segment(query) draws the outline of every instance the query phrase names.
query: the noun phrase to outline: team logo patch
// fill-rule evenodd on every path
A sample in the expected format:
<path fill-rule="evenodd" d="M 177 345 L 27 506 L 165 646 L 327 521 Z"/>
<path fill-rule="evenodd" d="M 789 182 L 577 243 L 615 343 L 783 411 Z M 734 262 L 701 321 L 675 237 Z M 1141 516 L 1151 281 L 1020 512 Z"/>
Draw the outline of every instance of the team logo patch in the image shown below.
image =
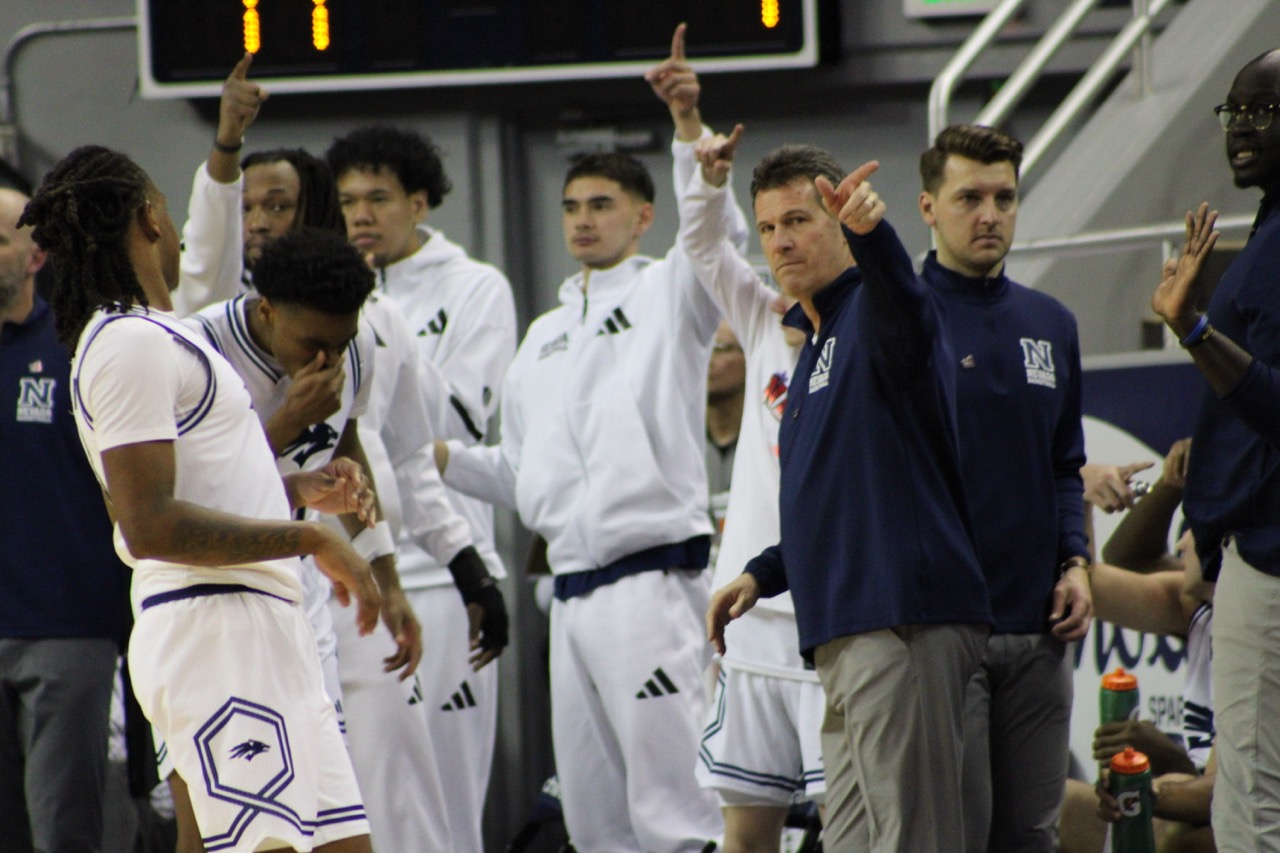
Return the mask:
<path fill-rule="evenodd" d="M 251 761 L 257 756 L 270 751 L 270 746 L 258 740 L 249 739 L 242 743 L 237 745 L 231 749 L 230 754 L 231 758 L 243 758 L 247 761 Z"/>
<path fill-rule="evenodd" d="M 19 422 L 52 424 L 54 419 L 54 395 L 57 379 L 44 377 L 19 377 L 19 391 L 16 409 L 16 419 Z"/>
<path fill-rule="evenodd" d="M 780 421 L 786 406 L 788 386 L 787 381 L 787 374 L 784 370 L 771 375 L 763 394 L 763 402 L 775 418 Z"/>
<path fill-rule="evenodd" d="M 262 705 L 232 696 L 197 732 L 195 740 L 207 793 L 214 798 L 241 806 L 242 810 L 224 833 L 205 837 L 206 849 L 211 850 L 233 846 L 259 813 L 267 813 L 297 824 L 300 818 L 295 811 L 276 800 L 294 780 L 294 767 L 285 720 L 277 711 Z"/>
<path fill-rule="evenodd" d="M 280 457 L 290 457 L 300 468 L 304 468 L 308 460 L 314 455 L 335 447 L 339 438 L 337 431 L 326 422 L 320 422 L 309 427 L 281 452 Z"/>
<path fill-rule="evenodd" d="M 567 350 L 569 345 L 568 333 L 566 332 L 542 345 L 539 351 L 538 360 L 542 360 L 558 352 Z"/>
<path fill-rule="evenodd" d="M 1050 388 L 1056 388 L 1056 374 L 1055 367 L 1052 357 L 1052 345 L 1050 341 L 1021 338 L 1019 342 L 1022 350 L 1025 370 L 1028 384 L 1037 385 Z"/>
<path fill-rule="evenodd" d="M 836 337 L 831 337 L 824 344 L 813 371 L 809 378 L 809 393 L 813 393 L 827 387 L 833 362 L 834 350 L 836 343 Z"/>

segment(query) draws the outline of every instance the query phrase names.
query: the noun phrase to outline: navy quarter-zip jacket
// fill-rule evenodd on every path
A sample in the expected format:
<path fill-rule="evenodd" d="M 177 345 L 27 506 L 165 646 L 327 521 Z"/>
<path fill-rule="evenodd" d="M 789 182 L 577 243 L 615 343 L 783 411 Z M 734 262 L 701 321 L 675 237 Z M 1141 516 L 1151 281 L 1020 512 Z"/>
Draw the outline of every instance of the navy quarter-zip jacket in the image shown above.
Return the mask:
<path fill-rule="evenodd" d="M 1085 535 L 1080 468 L 1086 462 L 1081 414 L 1081 372 L 1077 327 L 1073 315 L 1056 299 L 1013 282 L 1003 273 L 995 278 L 972 278 L 942 267 L 931 252 L 921 274 L 936 295 L 953 348 L 961 463 L 976 536 L 978 554 L 990 592 L 997 633 L 1041 633 L 1049 629 L 1048 618 L 1060 563 L 1073 556 L 1089 557 Z"/>
<path fill-rule="evenodd" d="M 891 226 L 883 220 L 868 236 L 845 233 L 859 267 L 849 269 L 813 298 L 822 326 L 818 335 L 799 306 L 794 306 L 783 321 L 804 331 L 807 339 L 796 366 L 780 433 L 781 491 L 781 541 L 747 564 L 766 597 L 790 589 L 795 603 L 801 651 L 810 657 L 813 649 L 838 637 L 911 624 L 992 624 L 988 596 L 976 553 L 963 486 L 956 429 L 954 360 L 934 294 L 912 271 L 911 261 Z"/>

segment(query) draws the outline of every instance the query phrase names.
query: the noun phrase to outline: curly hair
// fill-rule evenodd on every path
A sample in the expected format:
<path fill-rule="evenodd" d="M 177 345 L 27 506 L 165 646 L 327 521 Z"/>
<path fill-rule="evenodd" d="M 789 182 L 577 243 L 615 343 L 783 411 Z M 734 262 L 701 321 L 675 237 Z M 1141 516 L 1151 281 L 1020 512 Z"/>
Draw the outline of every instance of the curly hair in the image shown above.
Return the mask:
<path fill-rule="evenodd" d="M 154 186 L 147 174 L 125 155 L 100 146 L 82 146 L 66 156 L 48 173 L 26 207 L 17 224 L 34 226 L 33 240 L 50 255 L 54 269 L 54 287 L 51 300 L 58 339 L 73 352 L 89 316 L 100 309 L 123 312 L 132 304 L 149 304 L 128 253 L 127 233 L 139 210 L 146 204 Z"/>
<path fill-rule="evenodd" d="M 782 146 L 768 153 L 753 170 L 750 191 L 753 200 L 760 191 L 779 188 L 801 179 L 812 181 L 819 176 L 825 177 L 834 185 L 838 185 L 846 173 L 830 153 L 816 146 L 791 144 Z"/>
<path fill-rule="evenodd" d="M 640 161 L 629 155 L 622 153 L 601 152 L 584 155 L 575 161 L 566 174 L 563 186 L 566 187 L 574 180 L 585 177 L 596 177 L 611 180 L 619 184 L 627 192 L 652 204 L 655 198 L 655 186 L 649 171 Z"/>
<path fill-rule="evenodd" d="M 313 228 L 329 230 L 345 236 L 346 228 L 339 202 L 332 172 L 324 161 L 301 149 L 278 148 L 251 153 L 243 158 L 240 165 L 243 171 L 255 166 L 284 162 L 290 164 L 299 176 L 299 213 L 296 223 L 296 228 Z"/>
<path fill-rule="evenodd" d="M 998 130 L 982 125 L 961 124 L 950 126 L 939 132 L 932 147 L 922 153 L 919 166 L 923 190 L 935 195 L 944 182 L 946 161 L 950 155 L 960 156 L 987 165 L 1005 162 L 1012 164 L 1016 181 L 1019 174 L 1024 145 L 1016 139 Z"/>
<path fill-rule="evenodd" d="M 349 244 L 344 236 L 320 229 L 304 228 L 285 235 L 267 245 L 254 268 L 254 286 L 258 293 L 273 303 L 293 305 L 332 315 L 348 314 L 358 311 L 374 288 L 375 280 L 374 274 L 356 248 Z"/>
<path fill-rule="evenodd" d="M 351 170 L 367 170 L 377 172 L 388 170 L 396 176 L 407 194 L 425 190 L 430 209 L 438 208 L 453 187 L 444 172 L 439 147 L 428 138 L 411 130 L 389 126 L 378 125 L 360 128 L 333 141 L 325 156 L 335 181 Z"/>

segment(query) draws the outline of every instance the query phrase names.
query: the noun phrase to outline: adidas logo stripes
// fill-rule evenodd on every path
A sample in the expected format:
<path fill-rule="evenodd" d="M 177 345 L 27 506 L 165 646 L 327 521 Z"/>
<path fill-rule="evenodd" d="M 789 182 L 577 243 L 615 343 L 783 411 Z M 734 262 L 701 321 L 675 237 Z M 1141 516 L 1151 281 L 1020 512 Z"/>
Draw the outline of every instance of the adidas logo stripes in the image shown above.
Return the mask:
<path fill-rule="evenodd" d="M 445 703 L 441 706 L 441 710 L 447 712 L 457 710 L 459 711 L 476 707 L 477 703 L 473 695 L 468 683 L 464 681 L 460 686 L 459 690 L 453 693 L 451 701 Z"/>
<path fill-rule="evenodd" d="M 662 696 L 675 694 L 679 692 L 678 688 L 670 679 L 660 667 L 654 670 L 653 677 L 647 680 L 643 688 L 636 695 L 637 699 L 657 698 Z"/>

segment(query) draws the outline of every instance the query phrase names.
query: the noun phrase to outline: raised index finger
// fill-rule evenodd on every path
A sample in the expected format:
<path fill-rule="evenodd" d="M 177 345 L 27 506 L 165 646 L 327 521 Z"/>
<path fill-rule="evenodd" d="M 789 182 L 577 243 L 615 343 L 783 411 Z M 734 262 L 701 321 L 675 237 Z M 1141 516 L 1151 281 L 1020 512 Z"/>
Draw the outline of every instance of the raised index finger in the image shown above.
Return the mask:
<path fill-rule="evenodd" d="M 682 22 L 676 26 L 673 36 L 671 46 L 671 59 L 682 62 L 685 60 L 685 33 L 687 24 Z"/>
<path fill-rule="evenodd" d="M 842 180 L 840 186 L 840 192 L 846 195 L 850 194 L 873 174 L 878 170 L 879 165 L 878 161 L 873 160 L 861 165 Z"/>
<path fill-rule="evenodd" d="M 235 79 L 246 80 L 248 71 L 251 65 L 253 57 L 252 53 L 246 52 L 238 62 L 229 76 Z"/>

